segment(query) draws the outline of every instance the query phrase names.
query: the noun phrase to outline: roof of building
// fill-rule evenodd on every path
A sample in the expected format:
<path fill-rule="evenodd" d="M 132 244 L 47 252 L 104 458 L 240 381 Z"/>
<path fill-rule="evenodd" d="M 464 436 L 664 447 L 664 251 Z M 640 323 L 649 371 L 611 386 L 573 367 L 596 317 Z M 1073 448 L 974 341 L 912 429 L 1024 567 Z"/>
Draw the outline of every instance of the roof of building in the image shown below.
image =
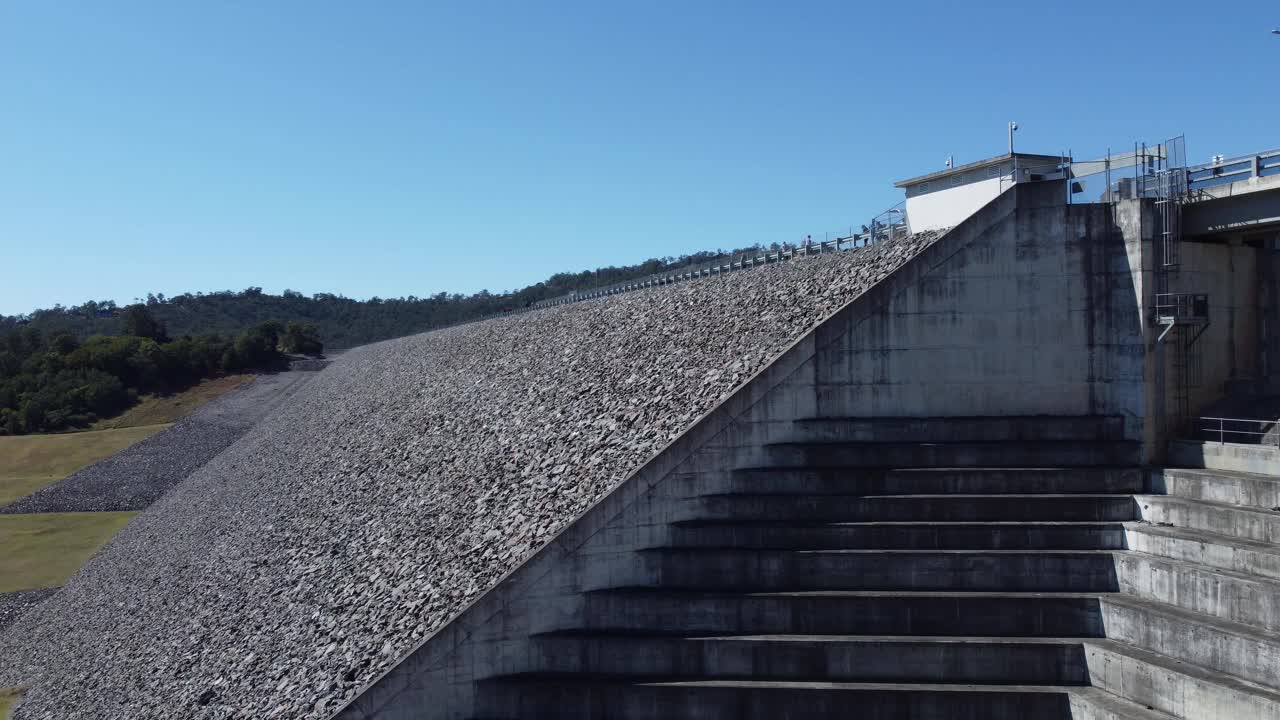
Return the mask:
<path fill-rule="evenodd" d="M 1051 162 L 1056 164 L 1062 161 L 1063 157 L 1059 155 L 1047 155 L 1023 153 L 1004 153 L 994 157 L 934 172 L 895 183 L 895 187 L 902 188 L 961 173 L 996 165 L 1015 157 L 1020 161 L 1026 160 L 1038 164 L 1043 165 Z"/>

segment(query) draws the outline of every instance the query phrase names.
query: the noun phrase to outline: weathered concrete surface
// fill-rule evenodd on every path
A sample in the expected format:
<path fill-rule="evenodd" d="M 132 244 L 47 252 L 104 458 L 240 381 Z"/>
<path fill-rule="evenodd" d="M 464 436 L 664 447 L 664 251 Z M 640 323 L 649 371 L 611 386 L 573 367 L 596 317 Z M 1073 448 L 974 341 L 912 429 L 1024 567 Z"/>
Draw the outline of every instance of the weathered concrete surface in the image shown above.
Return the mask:
<path fill-rule="evenodd" d="M 1142 437 L 1144 413 L 1143 331 L 1130 257 L 1105 205 L 1063 205 L 1060 183 L 1034 183 L 1002 196 L 948 234 L 946 247 L 903 269 L 881 306 L 861 302 L 845 325 L 828 324 L 818 331 L 823 338 L 839 334 L 839 340 L 823 342 L 817 377 L 820 415 L 930 416 L 1006 415 L 1119 415 L 1134 439 Z"/>
<path fill-rule="evenodd" d="M 1208 294 L 1210 321 L 1200 334 L 1195 349 L 1199 367 L 1187 385 L 1188 411 L 1192 418 L 1223 395 L 1225 385 L 1260 377 L 1266 373 L 1267 322 L 1263 297 L 1267 283 L 1265 253 L 1256 243 L 1244 244 L 1237 238 L 1226 240 L 1220 239 L 1180 243 L 1181 267 L 1169 282 L 1169 292 Z M 1137 328 L 1145 347 L 1143 367 L 1146 460 L 1163 463 L 1168 440 L 1186 436 L 1190 419 L 1176 417 L 1179 413 L 1177 373 L 1175 369 L 1179 353 L 1177 332 L 1159 341 L 1164 328 L 1150 322 L 1157 291 L 1155 232 L 1157 223 L 1150 200 L 1125 200 L 1116 204 L 1114 212 L 1116 226 L 1124 239 L 1135 294 L 1131 301 L 1142 322 Z"/>
<path fill-rule="evenodd" d="M 1203 408 L 1223 396 L 1225 384 L 1234 380 L 1259 377 L 1262 354 L 1259 345 L 1261 297 L 1260 278 L 1260 249 L 1235 243 L 1214 243 L 1184 242 L 1180 250 L 1182 265 L 1173 290 L 1209 294 L 1211 322 L 1199 338 L 1200 375 L 1198 384 L 1190 388 L 1190 409 L 1193 416 L 1199 416 Z"/>
<path fill-rule="evenodd" d="M 769 466 L 736 472 L 743 489 L 725 492 L 687 476 L 669 481 L 691 493 L 703 493 L 691 510 L 696 520 L 676 522 L 677 531 L 697 527 L 741 530 L 726 541 L 691 547 L 682 532 L 673 533 L 664 546 L 640 550 L 638 569 L 600 581 L 644 586 L 597 589 L 581 600 L 582 612 L 506 650 L 507 675 L 477 680 L 475 717 L 783 717 L 846 717 L 851 703 L 860 717 L 899 717 L 1069 720 L 1086 716 L 1084 706 L 1109 708 L 1125 719 L 1160 717 L 1131 702 L 1074 687 L 1088 677 L 1083 644 L 1063 637 L 1100 637 L 1098 593 L 1115 588 L 1112 553 L 1124 543 L 1115 533 L 1097 537 L 1099 548 L 1065 550 L 1055 529 L 1095 524 L 1078 518 L 1134 518 L 1132 497 L 1108 495 L 1120 476 L 1108 468 L 1072 466 L 1073 473 L 1050 474 L 1039 468 L 968 468 L 967 482 L 986 479 L 988 495 L 969 494 L 975 487 L 953 484 L 956 468 L 931 468 L 868 474 L 863 468 Z M 1073 446 L 1112 445 L 1124 433 L 1112 418 L 884 419 L 885 433 L 877 436 L 870 420 L 819 419 L 796 422 L 788 445 L 844 443 L 967 447 L 973 434 L 994 442 L 1003 428 L 1008 443 L 1036 448 L 1039 463 L 1073 465 Z M 828 536 L 834 544 L 803 548 L 739 545 L 764 527 L 792 531 L 862 529 Z M 1047 532 L 1003 533 L 1001 548 L 986 550 L 970 545 L 972 534 L 938 532 L 963 520 L 965 530 L 984 530 L 994 538 L 1009 520 Z M 427 707 L 396 703 L 381 716 L 451 717 L 437 694 Z M 836 469 L 845 486 L 810 485 L 810 472 L 835 480 Z M 751 483 L 775 474 L 774 492 L 760 493 Z M 1066 497 L 1052 491 L 1073 488 L 1078 492 Z M 1042 495 L 1025 492 L 1039 481 Z"/>
<path fill-rule="evenodd" d="M 1276 231 L 1271 237 L 1260 240 L 1259 258 L 1260 314 L 1260 376 L 1263 382 L 1262 392 L 1271 395 L 1280 395 L 1280 231 Z"/>
<path fill-rule="evenodd" d="M 1170 444 L 1169 464 L 1178 467 L 1211 469 L 1280 476 L 1280 448 L 1267 445 L 1189 441 L 1175 441 Z"/>

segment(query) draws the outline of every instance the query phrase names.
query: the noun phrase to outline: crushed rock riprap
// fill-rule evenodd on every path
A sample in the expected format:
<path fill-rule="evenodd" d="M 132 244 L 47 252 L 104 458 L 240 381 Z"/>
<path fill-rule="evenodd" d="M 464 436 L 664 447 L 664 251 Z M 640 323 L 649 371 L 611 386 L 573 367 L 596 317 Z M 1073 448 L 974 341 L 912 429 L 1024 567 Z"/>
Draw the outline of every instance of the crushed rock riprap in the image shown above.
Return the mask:
<path fill-rule="evenodd" d="M 0 630 L 11 624 L 25 611 L 56 593 L 58 589 L 52 588 L 0 593 Z"/>
<path fill-rule="evenodd" d="M 0 639 L 0 686 L 30 686 L 17 718 L 323 718 L 507 572 L 809 328 L 893 270 L 935 238 L 923 234 L 889 243 L 447 329 L 359 348 L 344 354 L 285 404 L 142 513 L 53 597 L 22 615 Z"/>

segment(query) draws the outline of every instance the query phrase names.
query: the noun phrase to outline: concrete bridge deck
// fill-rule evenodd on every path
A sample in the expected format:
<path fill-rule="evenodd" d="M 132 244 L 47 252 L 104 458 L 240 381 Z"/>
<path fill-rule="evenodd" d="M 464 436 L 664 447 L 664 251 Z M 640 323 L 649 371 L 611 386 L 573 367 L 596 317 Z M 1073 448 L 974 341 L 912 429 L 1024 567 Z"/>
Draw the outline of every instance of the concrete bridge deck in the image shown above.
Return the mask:
<path fill-rule="evenodd" d="M 1275 175 L 1251 177 L 1233 182 L 1193 190 L 1190 200 L 1183 206 L 1183 234 L 1189 238 L 1206 238 L 1221 235 L 1280 229 L 1280 174 Z"/>

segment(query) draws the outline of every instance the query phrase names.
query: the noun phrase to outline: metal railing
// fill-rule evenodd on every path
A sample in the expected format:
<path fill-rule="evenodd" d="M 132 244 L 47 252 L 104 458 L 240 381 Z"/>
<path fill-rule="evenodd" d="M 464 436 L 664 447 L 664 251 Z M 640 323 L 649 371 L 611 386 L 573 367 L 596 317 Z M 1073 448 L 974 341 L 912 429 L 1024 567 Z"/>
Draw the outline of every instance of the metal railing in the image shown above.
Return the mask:
<path fill-rule="evenodd" d="M 1229 442 L 1241 444 L 1254 444 L 1273 445 L 1280 449 L 1280 430 L 1275 419 L 1226 418 L 1218 417 L 1199 417 L 1196 422 L 1196 430 L 1215 439 L 1220 445 Z"/>
<path fill-rule="evenodd" d="M 1160 293 L 1155 295 L 1155 310 L 1157 322 L 1165 324 L 1172 323 L 1183 324 L 1208 322 L 1208 295 L 1201 293 Z"/>
<path fill-rule="evenodd" d="M 759 266 L 789 261 L 798 258 L 847 251 L 911 235 L 904 200 L 877 215 L 857 233 L 850 228 L 849 234 L 834 239 L 794 245 L 785 244 L 779 249 L 760 250 L 748 253 L 735 253 L 695 267 L 683 267 L 661 272 L 642 278 L 583 291 L 575 291 L 559 297 L 536 302 L 524 307 L 507 309 L 486 315 L 428 328 L 427 331 L 440 330 L 498 318 L 515 316 L 541 309 L 727 273 Z"/>
<path fill-rule="evenodd" d="M 1263 177 L 1280 175 L 1280 148 L 1238 157 L 1218 159 L 1212 162 L 1186 168 L 1187 184 L 1191 191 L 1258 177 Z"/>
<path fill-rule="evenodd" d="M 476 321 L 520 314 L 536 310 L 701 278 L 730 273 L 759 266 L 787 262 L 794 259 L 859 248 L 910 235 L 904 201 L 877 215 L 858 231 L 850 227 L 848 234 L 839 234 L 833 239 L 791 244 L 785 243 L 777 249 L 765 249 L 728 255 L 700 265 L 675 268 L 640 278 L 582 291 L 574 291 L 559 297 L 536 302 L 526 307 L 512 309 L 477 319 Z"/>

